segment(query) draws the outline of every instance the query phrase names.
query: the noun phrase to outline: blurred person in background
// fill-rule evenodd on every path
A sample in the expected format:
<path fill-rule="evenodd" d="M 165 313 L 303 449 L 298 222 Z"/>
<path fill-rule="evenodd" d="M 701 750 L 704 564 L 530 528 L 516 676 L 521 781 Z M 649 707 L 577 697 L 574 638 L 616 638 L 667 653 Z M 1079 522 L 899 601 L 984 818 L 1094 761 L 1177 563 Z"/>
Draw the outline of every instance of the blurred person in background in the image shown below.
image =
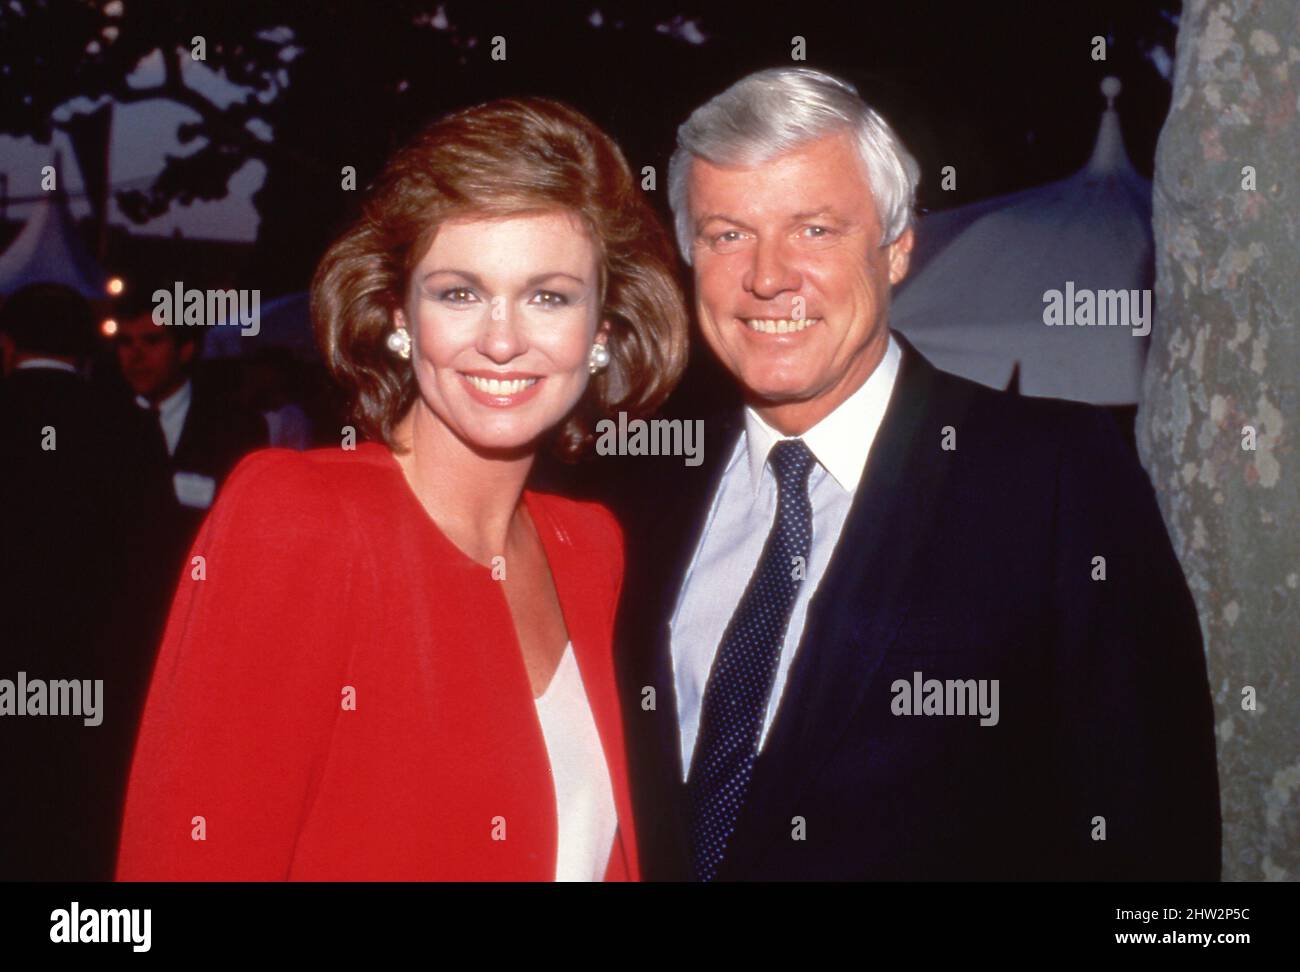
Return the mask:
<path fill-rule="evenodd" d="M 153 447 L 145 417 L 99 392 L 84 375 L 96 324 L 90 304 L 74 290 L 57 284 L 33 284 L 11 295 L 0 310 L 0 350 L 5 378 L 0 387 L 0 531 L 8 569 L 0 589 L 0 677 L 18 686 L 20 680 L 104 680 L 97 725 L 87 725 L 78 716 L 30 715 L 27 704 L 0 707 L 0 778 L 6 785 L 0 805 L 0 880 L 103 880 L 111 877 L 122 795 L 137 718 L 170 590 L 156 554 L 161 535 L 171 529 L 172 502 L 164 460 Z"/>
<path fill-rule="evenodd" d="M 264 417 L 237 402 L 234 396 L 201 372 L 198 366 L 203 334 L 202 326 L 162 325 L 154 323 L 151 286 L 141 286 L 123 298 L 115 308 L 118 329 L 115 338 L 119 367 L 139 409 L 152 415 L 154 435 L 168 457 L 174 492 L 184 527 L 180 547 L 187 548 L 226 477 L 244 455 L 269 443 Z"/>
<path fill-rule="evenodd" d="M 304 407 L 303 383 L 300 365 L 286 347 L 268 347 L 260 349 L 246 359 L 244 391 L 250 406 L 261 414 L 266 423 L 271 446 L 303 450 L 312 445 L 312 423 Z"/>

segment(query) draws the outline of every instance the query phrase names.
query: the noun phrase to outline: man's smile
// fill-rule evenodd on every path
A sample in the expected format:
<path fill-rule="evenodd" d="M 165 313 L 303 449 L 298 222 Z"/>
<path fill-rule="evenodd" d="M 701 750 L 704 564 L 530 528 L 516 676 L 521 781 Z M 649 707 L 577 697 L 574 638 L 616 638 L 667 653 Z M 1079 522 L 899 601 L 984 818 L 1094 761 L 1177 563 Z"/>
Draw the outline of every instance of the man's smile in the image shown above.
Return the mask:
<path fill-rule="evenodd" d="M 813 317 L 801 319 L 793 319 L 757 317 L 755 318 L 738 318 L 750 331 L 761 334 L 783 335 L 800 333 L 820 321 L 822 319 Z"/>

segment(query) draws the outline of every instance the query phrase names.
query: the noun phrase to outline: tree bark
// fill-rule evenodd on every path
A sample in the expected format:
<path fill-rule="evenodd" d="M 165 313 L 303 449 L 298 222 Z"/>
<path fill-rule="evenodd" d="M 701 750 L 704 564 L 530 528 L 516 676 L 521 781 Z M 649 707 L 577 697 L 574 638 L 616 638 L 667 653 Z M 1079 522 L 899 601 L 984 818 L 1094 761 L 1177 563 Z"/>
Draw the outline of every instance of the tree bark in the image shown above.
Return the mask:
<path fill-rule="evenodd" d="M 1300 579 L 1296 444 L 1297 319 L 1300 295 L 1300 4 L 1292 0 L 1186 0 L 1180 26 L 1171 109 L 1157 147 L 1154 193 L 1157 316 L 1138 419 L 1138 443 L 1200 614 L 1215 701 L 1223 815 L 1225 880 L 1299 880 L 1300 871 L 1300 644 L 1296 600 Z"/>

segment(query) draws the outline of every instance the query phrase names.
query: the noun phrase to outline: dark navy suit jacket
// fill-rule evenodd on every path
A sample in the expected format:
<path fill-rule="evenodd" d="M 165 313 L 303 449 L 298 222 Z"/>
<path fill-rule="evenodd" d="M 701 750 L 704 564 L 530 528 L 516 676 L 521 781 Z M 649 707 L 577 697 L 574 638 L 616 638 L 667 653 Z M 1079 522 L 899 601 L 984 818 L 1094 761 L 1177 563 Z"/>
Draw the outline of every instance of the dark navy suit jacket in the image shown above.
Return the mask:
<path fill-rule="evenodd" d="M 1109 416 L 1090 406 L 1000 393 L 937 370 L 900 337 L 904 354 L 895 388 L 829 567 L 811 603 L 802 639 L 718 878 L 722 880 L 957 879 L 1218 879 L 1220 864 L 1220 817 L 1211 701 L 1196 612 L 1145 474 Z M 626 534 L 627 564 L 616 642 L 644 875 L 651 880 L 691 879 L 668 624 L 714 494 L 744 423 L 735 411 L 706 425 L 705 462 L 691 469 L 679 458 L 638 458 L 641 489 L 622 490 L 616 500 Z M 999 680 L 999 722 L 981 726 L 979 716 L 894 715 L 892 685 L 919 672 L 924 679 Z"/>

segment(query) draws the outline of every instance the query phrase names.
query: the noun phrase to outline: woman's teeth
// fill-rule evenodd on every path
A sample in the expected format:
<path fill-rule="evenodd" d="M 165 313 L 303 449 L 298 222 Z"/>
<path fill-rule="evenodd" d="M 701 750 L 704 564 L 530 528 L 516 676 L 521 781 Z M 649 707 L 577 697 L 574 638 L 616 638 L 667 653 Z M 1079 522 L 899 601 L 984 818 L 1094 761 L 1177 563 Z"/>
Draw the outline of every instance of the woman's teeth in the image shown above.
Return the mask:
<path fill-rule="evenodd" d="M 537 382 L 537 378 L 507 380 L 489 379 L 471 375 L 465 375 L 466 380 L 474 387 L 482 392 L 493 396 L 506 397 L 515 395 L 530 387 Z"/>
<path fill-rule="evenodd" d="M 808 318 L 800 320 L 772 319 L 746 319 L 745 322 L 750 329 L 764 333 L 782 334 L 799 332 L 821 319 L 815 318 Z"/>

